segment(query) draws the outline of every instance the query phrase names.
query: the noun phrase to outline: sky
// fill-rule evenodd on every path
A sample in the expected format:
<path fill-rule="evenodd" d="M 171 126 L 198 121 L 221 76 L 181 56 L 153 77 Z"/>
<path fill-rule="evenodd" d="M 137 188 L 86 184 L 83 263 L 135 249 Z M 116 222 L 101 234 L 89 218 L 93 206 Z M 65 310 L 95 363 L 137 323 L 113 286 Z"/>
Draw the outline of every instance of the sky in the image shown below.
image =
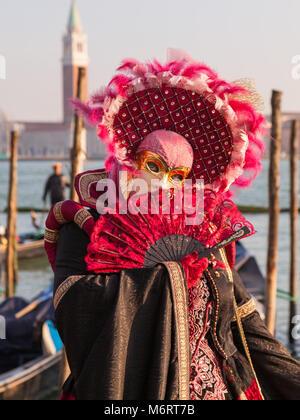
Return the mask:
<path fill-rule="evenodd" d="M 289 112 L 300 112 L 300 80 L 292 76 L 293 57 L 300 56 L 300 0 L 294 0 L 150 0 L 77 0 L 84 31 L 88 34 L 90 63 L 89 76 L 89 89 L 91 93 L 109 81 L 121 60 L 126 57 L 133 57 L 141 60 L 155 58 L 164 60 L 169 47 L 185 49 L 190 55 L 217 70 L 222 77 L 231 81 L 246 77 L 255 78 L 259 93 L 265 98 L 266 112 L 270 112 L 271 89 L 283 90 L 283 110 Z M 11 120 L 28 121 L 54 121 L 62 119 L 62 73 L 61 69 L 62 47 L 62 37 L 66 30 L 71 0 L 0 0 L 0 54 L 6 58 L 6 80 L 0 80 L 0 107 Z"/>

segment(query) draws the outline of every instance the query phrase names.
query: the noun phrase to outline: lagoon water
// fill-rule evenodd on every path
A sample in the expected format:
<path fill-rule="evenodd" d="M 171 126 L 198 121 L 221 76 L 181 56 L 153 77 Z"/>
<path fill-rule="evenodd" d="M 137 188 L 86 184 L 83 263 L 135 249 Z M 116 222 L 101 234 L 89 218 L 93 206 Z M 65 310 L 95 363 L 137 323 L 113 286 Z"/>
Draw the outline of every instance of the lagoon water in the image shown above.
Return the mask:
<path fill-rule="evenodd" d="M 19 162 L 19 207 L 43 208 L 42 199 L 44 184 L 47 177 L 51 172 L 51 162 Z M 46 260 L 38 260 L 33 263 L 28 261 L 20 266 L 18 294 L 26 298 L 32 298 L 54 279 Z M 256 228 L 257 234 L 245 240 L 244 244 L 257 259 L 262 270 L 265 274 L 268 225 L 268 216 L 264 214 L 248 214 L 247 218 Z M 278 275 L 278 288 L 288 291 L 289 277 L 289 213 L 282 213 L 280 220 L 279 258 Z M 267 188 L 268 172 L 268 161 L 265 161 L 263 171 L 250 189 L 239 193 L 236 200 L 238 204 L 243 205 L 268 207 L 268 192 Z M 288 308 L 288 302 L 278 298 L 277 317 L 277 338 L 287 346 Z M 0 160 L 0 225 L 6 223 L 6 215 L 2 212 L 6 207 L 8 179 L 8 163 Z M 289 208 L 289 161 L 283 160 L 281 164 L 281 208 Z M 33 230 L 29 213 L 19 214 L 18 221 L 18 234 L 25 233 Z M 102 162 L 94 161 L 86 163 L 86 170 L 104 167 Z M 300 357 L 300 342 L 298 348 L 294 349 Z M 66 174 L 70 171 L 66 163 L 64 170 Z M 298 254 L 300 250 L 299 245 Z"/>

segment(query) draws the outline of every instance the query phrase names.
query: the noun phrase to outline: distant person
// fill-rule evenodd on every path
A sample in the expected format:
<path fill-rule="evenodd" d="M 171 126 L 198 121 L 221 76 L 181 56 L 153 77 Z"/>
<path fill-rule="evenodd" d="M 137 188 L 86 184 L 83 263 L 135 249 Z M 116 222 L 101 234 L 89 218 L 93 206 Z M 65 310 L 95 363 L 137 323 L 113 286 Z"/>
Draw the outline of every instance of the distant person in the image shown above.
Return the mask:
<path fill-rule="evenodd" d="M 0 225 L 0 245 L 7 245 L 6 230 L 4 226 Z"/>
<path fill-rule="evenodd" d="M 43 198 L 44 202 L 46 205 L 47 197 L 50 193 L 51 204 L 53 205 L 66 199 L 66 195 L 65 193 L 66 187 L 70 187 L 70 183 L 66 176 L 62 172 L 62 163 L 56 163 L 52 165 L 53 173 L 48 179 L 45 186 L 45 190 Z"/>

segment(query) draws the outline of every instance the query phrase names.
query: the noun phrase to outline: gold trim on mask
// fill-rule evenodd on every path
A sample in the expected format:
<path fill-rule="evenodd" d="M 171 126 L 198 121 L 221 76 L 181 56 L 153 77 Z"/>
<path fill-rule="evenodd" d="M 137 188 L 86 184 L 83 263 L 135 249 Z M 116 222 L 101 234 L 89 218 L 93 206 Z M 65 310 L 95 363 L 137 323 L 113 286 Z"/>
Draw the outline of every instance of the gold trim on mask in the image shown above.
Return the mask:
<path fill-rule="evenodd" d="M 170 168 L 162 157 L 155 153 L 148 151 L 143 151 L 136 155 L 136 159 L 137 168 L 147 172 L 161 180 L 165 180 L 171 184 L 175 186 L 181 186 L 185 181 L 191 171 L 191 168 L 184 167 Z"/>

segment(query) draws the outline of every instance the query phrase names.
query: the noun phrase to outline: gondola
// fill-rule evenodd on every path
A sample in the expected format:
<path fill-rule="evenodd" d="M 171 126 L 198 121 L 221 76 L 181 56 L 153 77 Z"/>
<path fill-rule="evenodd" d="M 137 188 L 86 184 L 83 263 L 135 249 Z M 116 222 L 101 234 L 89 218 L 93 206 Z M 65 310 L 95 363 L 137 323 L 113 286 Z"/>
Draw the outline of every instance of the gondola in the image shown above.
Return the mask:
<path fill-rule="evenodd" d="M 53 394 L 57 399 L 61 365 L 63 359 L 62 344 L 57 331 L 54 326 L 53 285 L 30 302 L 20 298 L 7 299 L 0 307 L 0 315 L 6 319 L 6 329 L 9 340 L 0 340 L 0 400 L 34 400 L 53 399 Z"/>
<path fill-rule="evenodd" d="M 36 258 L 38 258 L 42 257 L 46 255 L 44 249 L 44 240 L 38 240 L 26 243 L 17 245 L 17 249 L 18 259 L 21 260 Z M 6 246 L 2 245 L 0 245 L 0 258 L 2 261 L 5 257 L 6 253 Z"/>
<path fill-rule="evenodd" d="M 42 256 L 46 256 L 44 249 L 44 229 L 40 229 L 33 233 L 29 233 L 21 235 L 18 239 L 17 249 L 18 259 L 23 260 L 44 257 Z M 4 261 L 6 254 L 6 245 L 0 244 L 0 260 Z"/>
<path fill-rule="evenodd" d="M 0 376 L 0 400 L 42 400 L 57 392 L 58 388 L 59 374 L 63 355 L 61 350 L 54 355 L 43 356 L 25 364 Z"/>

